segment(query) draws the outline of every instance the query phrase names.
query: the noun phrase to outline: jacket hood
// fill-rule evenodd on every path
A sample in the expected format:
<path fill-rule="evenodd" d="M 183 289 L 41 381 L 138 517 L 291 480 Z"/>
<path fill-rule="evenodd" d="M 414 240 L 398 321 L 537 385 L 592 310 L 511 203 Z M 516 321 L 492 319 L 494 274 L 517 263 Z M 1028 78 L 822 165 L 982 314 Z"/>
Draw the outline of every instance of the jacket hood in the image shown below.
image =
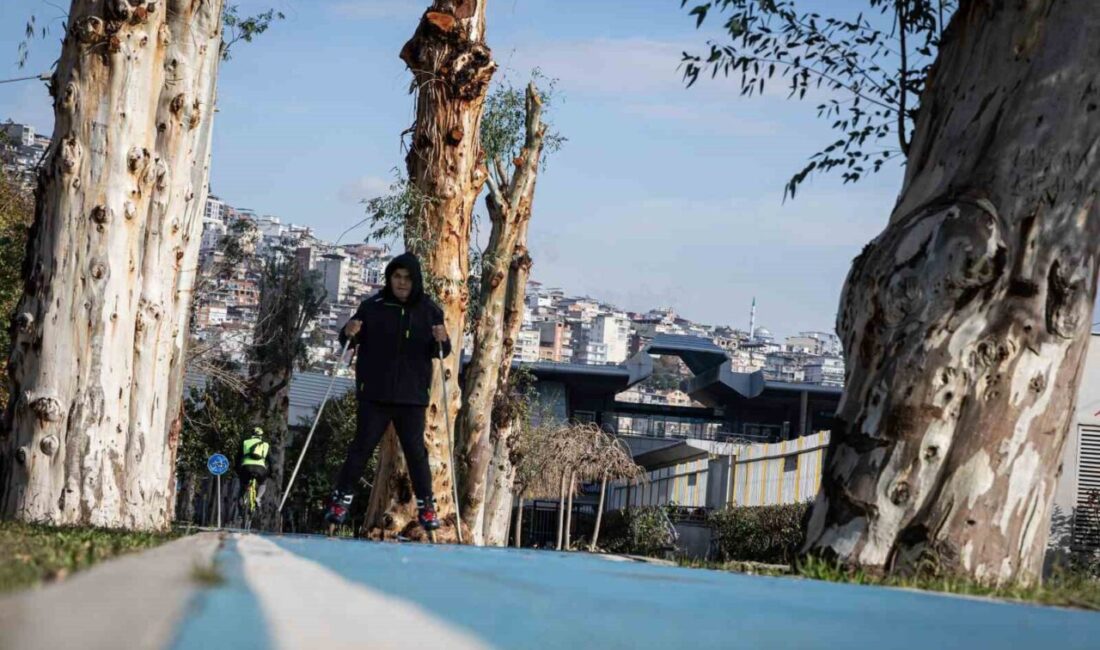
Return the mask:
<path fill-rule="evenodd" d="M 411 304 L 419 301 L 424 293 L 421 267 L 418 259 L 414 254 L 406 252 L 392 259 L 385 269 L 385 285 L 383 292 L 386 299 L 391 300 L 398 300 L 392 291 L 392 275 L 398 269 L 405 269 L 412 276 L 413 286 L 407 302 Z"/>

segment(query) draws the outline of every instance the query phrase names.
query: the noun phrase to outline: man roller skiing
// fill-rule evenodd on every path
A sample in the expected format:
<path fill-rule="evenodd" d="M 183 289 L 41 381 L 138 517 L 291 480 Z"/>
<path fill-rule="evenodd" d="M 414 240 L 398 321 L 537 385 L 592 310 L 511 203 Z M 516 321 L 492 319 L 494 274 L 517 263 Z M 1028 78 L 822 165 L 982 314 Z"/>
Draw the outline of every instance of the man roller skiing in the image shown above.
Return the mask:
<path fill-rule="evenodd" d="M 393 259 L 385 268 L 385 289 L 362 303 L 340 333 L 340 342 L 356 348 L 358 353 L 356 367 L 357 431 L 339 475 L 325 518 L 330 525 L 341 525 L 346 521 L 355 486 L 387 427 L 392 421 L 403 451 L 417 502 L 419 523 L 427 532 L 439 528 L 432 491 L 431 476 L 424 439 L 425 411 L 429 402 L 433 358 L 451 353 L 451 344 L 444 325 L 443 312 L 424 292 L 420 263 L 412 253 L 405 253 Z"/>

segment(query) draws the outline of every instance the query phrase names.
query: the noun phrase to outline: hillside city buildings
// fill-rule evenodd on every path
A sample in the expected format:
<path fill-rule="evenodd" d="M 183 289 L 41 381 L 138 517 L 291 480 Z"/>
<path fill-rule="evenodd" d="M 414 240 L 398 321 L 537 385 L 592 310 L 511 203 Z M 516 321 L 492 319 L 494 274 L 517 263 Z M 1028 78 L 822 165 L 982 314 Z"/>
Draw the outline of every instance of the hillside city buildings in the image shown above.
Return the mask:
<path fill-rule="evenodd" d="M 353 314 L 360 301 L 380 290 L 384 283 L 384 269 L 394 254 L 388 248 L 364 243 L 331 243 L 318 238 L 311 228 L 283 222 L 280 218 L 234 205 L 212 194 L 205 204 L 200 256 L 200 272 L 191 327 L 195 338 L 214 345 L 232 360 L 244 363 L 258 314 L 263 261 L 273 257 L 292 258 L 303 268 L 313 273 L 327 295 L 321 314 L 307 332 L 311 360 L 318 369 L 330 368 L 337 354 L 337 329 Z M 709 339 L 729 355 L 732 372 L 748 373 L 761 369 L 767 380 L 835 387 L 843 385 L 844 371 L 839 338 L 831 332 L 806 331 L 779 341 L 767 329 L 755 325 L 755 303 L 748 329 L 697 323 L 682 317 L 670 308 L 657 308 L 638 314 L 590 297 L 568 295 L 563 289 L 532 281 L 528 283 L 523 325 L 514 349 L 519 362 L 595 365 L 621 364 L 661 334 L 690 335 Z M 51 141 L 35 132 L 34 127 L 10 123 L 1 125 L 0 151 L 5 173 L 32 187 L 34 174 Z M 672 380 L 654 387 L 651 382 L 633 388 L 622 396 L 629 401 L 674 405 L 692 403 Z M 229 243 L 241 253 L 237 256 L 227 255 Z"/>
<path fill-rule="evenodd" d="M 198 292 L 194 329 L 197 338 L 221 337 L 246 342 L 258 309 L 261 260 L 274 255 L 292 256 L 304 269 L 312 270 L 328 295 L 321 316 L 309 334 L 312 357 L 322 362 L 335 356 L 338 327 L 353 313 L 360 301 L 383 288 L 385 267 L 395 253 L 384 247 L 361 243 L 337 244 L 319 239 L 310 228 L 282 223 L 279 218 L 232 206 L 214 195 L 207 201 L 200 259 L 206 288 Z M 768 380 L 842 387 L 844 372 L 839 339 L 830 332 L 806 331 L 779 341 L 764 327 L 747 330 L 692 322 L 666 307 L 642 313 L 632 312 L 587 296 L 570 296 L 562 289 L 531 280 L 528 285 L 522 330 L 516 342 L 516 359 L 523 363 L 568 363 L 588 365 L 620 365 L 662 333 L 707 337 L 728 353 L 734 372 L 762 371 Z M 691 401 L 673 386 L 652 392 L 644 386 L 625 398 L 671 404 Z M 214 277 L 214 270 L 223 262 L 225 241 L 236 235 L 243 250 L 250 253 L 231 269 Z M 228 343 L 222 347 L 243 359 L 245 345 Z M 472 342 L 467 336 L 467 352 Z"/>

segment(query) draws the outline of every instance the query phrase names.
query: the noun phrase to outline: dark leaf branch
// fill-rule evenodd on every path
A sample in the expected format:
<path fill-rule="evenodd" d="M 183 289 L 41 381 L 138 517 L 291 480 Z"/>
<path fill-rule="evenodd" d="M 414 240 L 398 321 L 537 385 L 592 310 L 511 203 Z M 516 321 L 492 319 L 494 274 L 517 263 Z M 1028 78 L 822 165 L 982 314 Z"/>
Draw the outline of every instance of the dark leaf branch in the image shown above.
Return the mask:
<path fill-rule="evenodd" d="M 528 126 L 531 116 L 528 110 L 528 100 L 526 90 L 513 86 L 506 79 L 487 97 L 480 127 L 482 148 L 490 165 L 490 175 L 496 174 L 495 182 L 502 188 L 509 182 L 508 165 L 520 155 L 523 148 L 532 150 L 527 140 L 530 130 Z M 543 137 L 542 153 L 538 161 L 541 168 L 545 166 L 549 154 L 556 153 L 567 139 L 552 128 L 546 118 L 547 108 L 559 99 L 555 79 L 548 79 L 536 68 L 531 74 L 531 85 L 535 86 L 540 110 L 539 120 L 547 124 Z"/>
<path fill-rule="evenodd" d="M 513 160 L 514 170 L 510 177 L 505 173 L 507 163 L 503 161 L 499 150 L 493 158 L 495 173 L 487 174 L 487 182 L 490 192 L 490 199 L 506 218 L 513 218 L 521 209 L 521 203 L 529 197 L 532 192 L 538 172 L 547 131 L 547 127 L 542 121 L 543 99 L 533 80 L 527 87 L 524 108 L 525 118 L 523 130 L 524 136 L 523 146 Z"/>
<path fill-rule="evenodd" d="M 788 98 L 804 99 L 811 89 L 830 94 L 818 107 L 818 116 L 829 120 L 845 143 L 828 145 L 787 182 L 783 196 L 794 196 L 800 184 L 815 171 L 841 170 L 844 182 L 855 182 L 868 173 L 877 172 L 896 152 L 905 155 L 918 108 L 912 98 L 920 98 L 942 35 L 943 22 L 957 6 L 955 0 L 867 0 L 870 10 L 850 20 L 798 10 L 796 0 L 713 0 L 695 3 L 689 12 L 699 28 L 715 13 L 725 16 L 723 30 L 730 39 L 727 43 L 708 42 L 708 55 L 683 54 L 684 81 L 690 87 L 708 70 L 711 77 L 739 75 L 742 96 L 761 94 L 776 76 L 789 82 Z M 868 141 L 888 142 L 892 135 L 899 148 L 888 152 L 866 149 Z M 687 7 L 689 0 L 681 0 L 681 7 Z"/>
<path fill-rule="evenodd" d="M 243 18 L 240 14 L 238 5 L 227 5 L 223 12 L 223 24 L 225 28 L 225 33 L 221 47 L 221 55 L 223 60 L 229 60 L 231 56 L 231 49 L 236 43 L 241 42 L 251 43 L 254 38 L 266 32 L 276 20 L 286 19 L 284 13 L 273 9 Z"/>

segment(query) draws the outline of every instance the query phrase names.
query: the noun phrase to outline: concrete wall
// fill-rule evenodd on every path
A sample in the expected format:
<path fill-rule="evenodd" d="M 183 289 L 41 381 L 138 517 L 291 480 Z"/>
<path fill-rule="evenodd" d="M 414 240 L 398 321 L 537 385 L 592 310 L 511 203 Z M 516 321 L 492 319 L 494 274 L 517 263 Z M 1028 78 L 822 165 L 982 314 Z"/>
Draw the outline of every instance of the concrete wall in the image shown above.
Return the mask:
<path fill-rule="evenodd" d="M 713 531 L 706 524 L 694 522 L 678 522 L 674 524 L 678 537 L 676 545 L 678 551 L 690 557 L 697 558 L 708 558 Z"/>
<path fill-rule="evenodd" d="M 607 510 L 617 510 L 626 507 L 659 506 L 671 504 L 689 507 L 701 507 L 706 506 L 708 474 L 708 460 L 704 451 L 700 456 L 671 466 L 650 470 L 645 481 L 637 485 L 629 486 L 618 484 L 611 487 L 607 505 Z"/>
<path fill-rule="evenodd" d="M 734 461 L 730 504 L 738 506 L 757 506 L 796 503 L 811 500 L 815 497 L 820 485 L 823 459 L 829 440 L 829 432 L 824 431 L 812 435 L 772 444 L 756 444 L 740 447 Z"/>
<path fill-rule="evenodd" d="M 708 466 L 708 475 L 705 507 L 712 509 L 722 509 L 731 499 L 731 483 L 730 479 L 733 468 L 733 456 L 718 455 L 709 459 Z"/>

